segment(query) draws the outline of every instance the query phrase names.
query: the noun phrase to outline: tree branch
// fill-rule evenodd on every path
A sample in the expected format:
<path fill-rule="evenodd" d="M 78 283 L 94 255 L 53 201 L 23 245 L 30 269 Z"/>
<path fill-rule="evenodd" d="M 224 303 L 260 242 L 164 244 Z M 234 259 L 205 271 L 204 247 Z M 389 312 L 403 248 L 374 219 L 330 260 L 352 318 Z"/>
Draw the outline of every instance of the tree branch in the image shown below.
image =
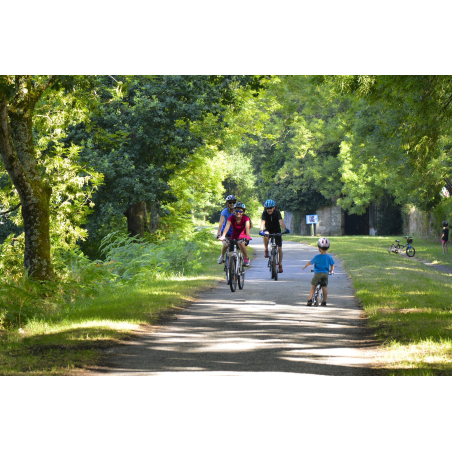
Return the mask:
<path fill-rule="evenodd" d="M 21 203 L 18 204 L 18 205 L 6 211 L 2 212 L 0 212 L 0 216 L 3 216 L 17 209 L 21 206 Z"/>

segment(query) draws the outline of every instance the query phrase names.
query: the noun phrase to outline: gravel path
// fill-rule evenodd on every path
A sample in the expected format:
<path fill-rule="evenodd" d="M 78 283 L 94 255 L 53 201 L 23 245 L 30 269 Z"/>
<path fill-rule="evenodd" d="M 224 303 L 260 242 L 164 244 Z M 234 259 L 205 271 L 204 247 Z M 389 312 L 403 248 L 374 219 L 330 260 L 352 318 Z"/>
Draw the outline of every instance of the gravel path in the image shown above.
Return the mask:
<path fill-rule="evenodd" d="M 304 244 L 283 241 L 283 272 L 277 282 L 271 280 L 260 237 L 255 237 L 252 243 L 255 255 L 247 272 L 244 289 L 232 293 L 224 281 L 213 289 L 199 294 L 198 299 L 174 319 L 159 327 L 153 332 L 142 334 L 133 342 L 107 350 L 107 364 L 96 372 L 97 375 L 156 375 L 183 372 L 222 375 L 236 375 L 253 372 L 289 373 L 317 375 L 379 375 L 378 370 L 372 369 L 378 358 L 377 344 L 365 326 L 365 321 L 361 316 L 363 312 L 355 299 L 350 279 L 342 269 L 341 262 L 332 254 L 336 263 L 334 275 L 330 276 L 327 307 L 306 307 L 312 274 L 309 267 L 302 272 L 303 265 L 317 253 L 317 249 Z"/>

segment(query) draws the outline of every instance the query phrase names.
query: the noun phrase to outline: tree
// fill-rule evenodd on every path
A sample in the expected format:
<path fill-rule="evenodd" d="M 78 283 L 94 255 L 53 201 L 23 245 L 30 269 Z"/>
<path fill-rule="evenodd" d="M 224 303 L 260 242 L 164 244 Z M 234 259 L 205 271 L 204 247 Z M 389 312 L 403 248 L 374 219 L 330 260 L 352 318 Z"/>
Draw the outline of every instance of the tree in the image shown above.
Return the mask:
<path fill-rule="evenodd" d="M 11 76 L 1 79 L 0 89 L 3 95 L 2 138 L 2 159 L 5 169 L 0 165 L 0 206 L 10 212 L 7 225 L 10 233 L 19 234 L 24 230 L 25 240 L 25 267 L 29 274 L 41 280 L 50 279 L 52 275 L 52 248 L 56 246 L 68 249 L 86 236 L 86 231 L 81 228 L 93 206 L 91 195 L 103 178 L 79 161 L 79 147 L 70 144 L 63 149 L 61 141 L 66 135 L 65 131 L 69 125 L 85 118 L 88 110 L 96 107 L 97 99 L 94 88 L 95 78 L 82 76 Z M 16 128 L 20 132 L 13 133 Z"/>
<path fill-rule="evenodd" d="M 281 209 L 296 211 L 314 211 L 321 207 L 332 203 L 332 198 L 340 196 L 342 184 L 338 176 L 339 162 L 337 158 L 340 143 L 345 131 L 341 118 L 347 102 L 345 96 L 333 95 L 331 87 L 318 88 L 310 83 L 310 78 L 303 76 L 275 76 L 266 93 L 255 102 L 256 106 L 254 127 L 249 127 L 243 137 L 242 152 L 252 159 L 261 203 L 268 198 L 273 198 Z M 258 116 L 269 115 L 265 120 L 257 121 Z M 263 127 L 257 126 L 258 121 Z"/>
<path fill-rule="evenodd" d="M 353 97 L 353 115 L 348 118 L 350 126 L 349 132 L 341 147 L 340 157 L 344 184 L 342 206 L 359 212 L 366 208 L 371 201 L 379 198 L 387 191 L 393 196 L 398 205 L 411 204 L 423 210 L 430 210 L 441 201 L 439 194 L 444 178 L 450 172 L 451 160 L 452 76 L 331 76 L 317 78 L 316 82 L 329 85 L 339 93 L 346 93 Z"/>
<path fill-rule="evenodd" d="M 176 201 L 170 181 L 173 176 L 191 162 L 195 153 L 205 145 L 205 136 L 199 124 L 209 119 L 211 127 L 218 131 L 222 128 L 227 107 L 235 107 L 239 104 L 235 92 L 242 86 L 253 90 L 259 88 L 259 77 L 228 76 L 114 76 L 115 81 L 125 87 L 123 97 L 113 98 L 106 88 L 103 94 L 105 101 L 91 118 L 91 132 L 81 123 L 67 139 L 83 146 L 82 158 L 91 163 L 104 175 L 105 185 L 95 194 L 96 211 L 88 226 L 92 238 L 103 235 L 109 228 L 120 226 L 124 214 L 127 218 L 127 225 L 130 235 L 142 236 L 147 228 L 146 221 L 148 217 L 147 206 L 152 206 L 155 215 L 163 204 Z M 104 87 L 110 89 L 114 82 L 111 78 L 103 78 Z"/>
<path fill-rule="evenodd" d="M 52 278 L 53 272 L 50 254 L 49 213 L 49 202 L 52 190 L 50 184 L 42 178 L 38 165 L 33 136 L 33 112 L 38 101 L 55 80 L 53 76 L 40 77 L 24 76 L 1 76 L 0 81 L 0 153 L 3 163 L 20 198 L 25 234 L 25 247 L 24 262 L 29 274 L 40 280 L 47 280 Z"/>

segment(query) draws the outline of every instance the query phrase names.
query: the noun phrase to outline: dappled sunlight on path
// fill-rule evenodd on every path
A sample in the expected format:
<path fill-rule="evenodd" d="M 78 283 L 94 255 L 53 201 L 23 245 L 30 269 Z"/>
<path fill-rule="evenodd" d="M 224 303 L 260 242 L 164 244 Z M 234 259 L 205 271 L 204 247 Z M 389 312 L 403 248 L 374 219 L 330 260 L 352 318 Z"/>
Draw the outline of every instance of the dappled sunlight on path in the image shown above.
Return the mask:
<path fill-rule="evenodd" d="M 154 332 L 140 336 L 135 343 L 110 349 L 109 365 L 103 371 L 108 374 L 137 375 L 156 375 L 169 372 L 209 372 L 226 375 L 245 372 L 281 372 L 323 375 L 376 375 L 377 371 L 370 367 L 375 361 L 375 343 L 364 326 L 364 321 L 361 317 L 362 311 L 354 298 L 350 280 L 342 270 L 340 263 L 336 258 L 336 273 L 330 277 L 327 307 L 306 307 L 312 275 L 309 268 L 301 271 L 303 264 L 317 253 L 315 249 L 304 244 L 284 242 L 284 271 L 277 282 L 271 280 L 263 254 L 263 246 L 253 242 L 256 256 L 246 274 L 245 288 L 232 293 L 224 281 L 217 287 L 204 292 L 197 301 L 168 323 L 157 328 Z"/>

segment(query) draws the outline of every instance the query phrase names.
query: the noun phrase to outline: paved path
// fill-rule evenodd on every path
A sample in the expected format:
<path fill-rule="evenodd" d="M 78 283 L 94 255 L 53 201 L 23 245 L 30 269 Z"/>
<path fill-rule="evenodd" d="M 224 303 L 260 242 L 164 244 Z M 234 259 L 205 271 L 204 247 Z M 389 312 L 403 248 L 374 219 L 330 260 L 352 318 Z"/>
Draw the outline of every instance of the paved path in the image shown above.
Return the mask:
<path fill-rule="evenodd" d="M 283 263 L 284 271 L 277 282 L 270 279 L 267 263 L 263 256 L 263 245 L 260 237 L 254 237 L 252 245 L 256 254 L 246 274 L 245 288 L 232 293 L 224 281 L 216 287 L 199 295 L 199 299 L 174 319 L 159 327 L 153 332 L 140 335 L 134 342 L 108 350 L 108 364 L 96 374 L 106 375 L 156 375 L 183 372 L 223 375 L 234 375 L 253 372 L 269 372 L 324 375 L 379 375 L 371 367 L 375 362 L 377 353 L 375 341 L 364 327 L 364 321 L 361 317 L 362 311 L 353 295 L 351 281 L 342 269 L 341 264 L 333 254 L 336 263 L 335 274 L 330 277 L 327 307 L 306 307 L 312 274 L 309 267 L 302 272 L 303 265 L 318 252 L 315 247 L 283 241 L 284 258 Z"/>

